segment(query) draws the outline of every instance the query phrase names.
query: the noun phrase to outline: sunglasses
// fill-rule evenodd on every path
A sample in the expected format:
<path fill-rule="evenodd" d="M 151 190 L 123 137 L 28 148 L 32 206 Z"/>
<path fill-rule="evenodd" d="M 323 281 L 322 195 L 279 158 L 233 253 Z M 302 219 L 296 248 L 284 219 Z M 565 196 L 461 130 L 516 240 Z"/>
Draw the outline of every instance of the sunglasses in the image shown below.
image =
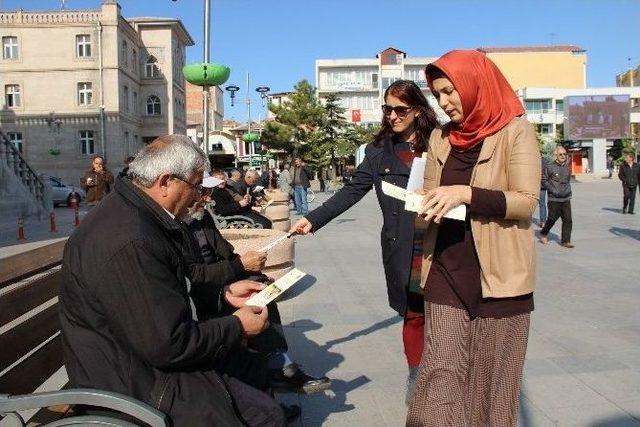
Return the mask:
<path fill-rule="evenodd" d="M 412 107 L 404 106 L 392 106 L 385 104 L 382 107 L 383 114 L 386 116 L 390 116 L 392 112 L 395 112 L 397 117 L 402 118 L 406 116 L 412 109 Z"/>

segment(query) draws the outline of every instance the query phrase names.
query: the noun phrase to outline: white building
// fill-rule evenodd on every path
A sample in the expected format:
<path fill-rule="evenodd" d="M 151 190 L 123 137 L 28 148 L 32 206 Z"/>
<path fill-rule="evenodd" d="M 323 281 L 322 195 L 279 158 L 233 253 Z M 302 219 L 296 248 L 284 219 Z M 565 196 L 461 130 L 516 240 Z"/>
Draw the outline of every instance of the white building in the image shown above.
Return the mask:
<path fill-rule="evenodd" d="M 348 121 L 354 123 L 359 123 L 365 126 L 379 124 L 382 116 L 381 109 L 384 91 L 394 82 L 401 79 L 413 80 L 422 88 L 432 106 L 438 105 L 427 87 L 424 69 L 427 64 L 435 61 L 438 57 L 407 57 L 406 53 L 394 48 L 387 48 L 374 58 L 340 59 L 322 59 L 316 60 L 316 86 L 318 95 L 321 99 L 330 93 L 338 94 L 340 105 L 346 109 L 345 116 Z M 439 114 L 445 114 L 438 108 Z"/>
<path fill-rule="evenodd" d="M 528 120 L 536 125 L 540 135 L 548 140 L 554 140 L 564 127 L 565 117 L 565 97 L 577 96 L 629 95 L 630 99 L 630 121 L 632 133 L 640 126 L 640 87 L 605 87 L 603 88 L 567 89 L 549 88 L 524 88 L 516 91 L 526 108 Z M 613 145 L 614 139 L 607 140 L 591 140 L 573 141 L 572 147 L 577 149 L 586 161 L 578 158 L 576 153 L 574 157 L 574 173 L 585 172 L 587 168 L 594 173 L 600 173 L 606 171 L 606 163 L 607 149 Z M 579 162 L 584 167 L 578 167 Z"/>

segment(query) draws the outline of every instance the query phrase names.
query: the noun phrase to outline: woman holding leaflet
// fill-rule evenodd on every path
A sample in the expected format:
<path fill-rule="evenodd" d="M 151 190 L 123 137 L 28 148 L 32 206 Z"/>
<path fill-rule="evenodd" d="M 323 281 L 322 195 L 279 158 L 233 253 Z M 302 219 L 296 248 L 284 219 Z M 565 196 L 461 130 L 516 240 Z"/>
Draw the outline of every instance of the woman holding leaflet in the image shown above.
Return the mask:
<path fill-rule="evenodd" d="M 537 203 L 540 179 L 540 156 L 533 127 L 523 116 L 523 106 L 497 67 L 482 53 L 475 51 L 451 51 L 426 67 L 427 81 L 440 106 L 451 119 L 450 123 L 434 131 L 429 141 L 424 186 L 426 194 L 420 213 L 426 213 L 426 230 L 423 248 L 421 284 L 424 288 L 425 308 L 425 344 L 414 397 L 410 405 L 407 426 L 515 426 L 517 421 L 521 378 L 527 343 L 535 277 L 535 248 L 531 217 Z M 448 210 L 462 203 L 467 205 L 467 221 L 455 221 L 442 217 Z"/>
<path fill-rule="evenodd" d="M 424 317 L 422 292 L 419 286 L 420 271 L 412 271 L 412 259 L 414 255 L 414 242 L 422 244 L 422 237 L 414 235 L 415 214 L 404 210 L 404 203 L 382 193 L 381 186 L 383 181 L 406 189 L 413 159 L 420 156 L 426 149 L 426 143 L 433 129 L 438 125 L 435 114 L 419 87 L 413 81 L 401 80 L 391 84 L 385 91 L 381 129 L 373 142 L 367 145 L 364 159 L 349 182 L 336 194 L 319 207 L 294 224 L 290 231 L 299 234 L 315 232 L 359 201 L 374 187 L 383 215 L 384 222 L 381 233 L 381 246 L 390 306 L 404 317 L 403 334 L 404 349 L 409 368 L 408 399 L 412 392 L 418 365 L 422 354 Z"/>

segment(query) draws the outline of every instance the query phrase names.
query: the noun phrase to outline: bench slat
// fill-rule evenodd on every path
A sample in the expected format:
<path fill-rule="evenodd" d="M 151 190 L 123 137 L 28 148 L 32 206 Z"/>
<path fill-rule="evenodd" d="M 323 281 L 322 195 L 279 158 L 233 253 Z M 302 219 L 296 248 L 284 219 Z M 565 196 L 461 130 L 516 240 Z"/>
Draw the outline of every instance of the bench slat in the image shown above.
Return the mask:
<path fill-rule="evenodd" d="M 19 317 L 58 295 L 59 288 L 61 283 L 61 271 L 59 270 L 52 273 L 32 281 L 9 291 L 0 297 L 0 326 L 1 326 Z"/>
<path fill-rule="evenodd" d="M 43 271 L 53 266 L 60 264 L 62 258 L 64 247 L 66 243 L 66 239 L 61 241 L 3 258 L 0 261 L 0 288 L 16 282 L 35 273 Z"/>
<path fill-rule="evenodd" d="M 63 365 L 61 336 L 57 335 L 35 353 L 1 377 L 0 378 L 0 393 L 13 394 L 26 394 L 31 393 Z"/>
<path fill-rule="evenodd" d="M 0 371 L 5 369 L 53 335 L 60 329 L 58 314 L 58 304 L 56 303 L 4 333 L 0 335 L 0 363 Z"/>

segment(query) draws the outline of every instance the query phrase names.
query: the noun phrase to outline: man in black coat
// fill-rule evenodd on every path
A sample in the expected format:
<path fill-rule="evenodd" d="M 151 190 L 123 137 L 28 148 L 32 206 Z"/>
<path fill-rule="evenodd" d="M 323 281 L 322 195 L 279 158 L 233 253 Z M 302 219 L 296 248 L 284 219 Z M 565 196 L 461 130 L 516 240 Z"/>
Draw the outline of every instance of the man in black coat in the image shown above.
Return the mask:
<path fill-rule="evenodd" d="M 551 229 L 560 217 L 562 221 L 561 245 L 567 248 L 575 248 L 571 242 L 572 222 L 571 200 L 572 194 L 571 186 L 570 182 L 571 178 L 570 163 L 567 158 L 567 152 L 564 147 L 558 146 L 555 150 L 555 161 L 548 163 L 546 167 L 542 170 L 541 181 L 541 186 L 547 189 L 548 197 L 548 218 L 540 232 L 540 242 L 544 244 L 548 244 L 548 235 Z"/>
<path fill-rule="evenodd" d="M 218 315 L 217 299 L 211 297 L 211 289 L 224 287 L 239 281 L 251 280 L 270 284 L 270 279 L 260 271 L 264 266 L 267 254 L 263 252 L 250 251 L 240 256 L 235 252 L 233 247 L 220 232 L 205 205 L 210 200 L 208 196 L 203 196 L 201 200 L 190 208 L 189 217 L 186 221 L 188 227 L 199 247 L 204 265 L 195 264 L 191 270 L 192 288 L 192 297 L 200 319 Z M 249 347 L 265 356 L 268 361 L 270 386 L 277 390 L 310 394 L 326 390 L 332 384 L 328 377 L 314 377 L 304 372 L 288 355 L 288 346 L 276 302 L 274 302 L 269 305 L 269 327 L 262 334 L 249 340 Z M 214 179 L 220 176 L 215 170 L 212 175 L 212 186 L 218 186 L 220 181 Z M 202 186 L 207 186 L 206 182 L 209 178 L 205 178 Z"/>
<path fill-rule="evenodd" d="M 634 214 L 635 195 L 640 179 L 640 165 L 634 161 L 634 156 L 629 153 L 625 155 L 625 159 L 620 166 L 618 176 L 622 182 L 623 192 L 623 208 L 622 213 Z"/>
<path fill-rule="evenodd" d="M 307 191 L 310 186 L 310 181 L 313 176 L 312 172 L 307 167 L 301 158 L 297 157 L 294 161 L 294 165 L 291 170 L 292 184 L 294 192 L 295 205 L 298 215 L 306 215 L 308 212 L 308 208 Z"/>
<path fill-rule="evenodd" d="M 212 176 L 224 180 L 221 184 L 212 189 L 211 197 L 215 203 L 214 210 L 217 214 L 224 217 L 238 215 L 245 216 L 262 225 L 262 228 L 268 229 L 272 229 L 272 223 L 269 219 L 253 210 L 252 207 L 254 199 L 252 193 L 252 188 L 258 180 L 257 171 L 248 171 L 245 178 L 241 181 L 230 180 L 228 183 L 224 178 L 224 171 L 213 171 Z M 255 173 L 255 182 L 253 182 L 254 176 Z M 232 181 L 233 185 L 229 185 Z"/>
<path fill-rule="evenodd" d="M 264 425 L 283 426 L 285 422 L 281 408 L 266 394 L 216 370 L 215 366 L 234 355 L 244 338 L 259 335 L 267 326 L 267 310 L 244 307 L 227 316 L 196 321 L 191 312 L 183 251 L 188 244 L 185 240 L 185 227 L 176 221 L 199 196 L 199 185 L 208 163 L 204 154 L 187 137 L 172 135 L 159 138 L 145 147 L 131 164 L 128 178 L 119 178 L 112 193 L 88 215 L 66 245 L 63 258 L 63 279 L 60 291 L 60 315 L 65 364 L 71 385 L 118 392 L 146 402 L 168 415 L 175 426 L 223 426 Z M 251 294 L 238 288 L 218 297 L 242 305 Z M 177 157 L 182 158 L 180 164 L 171 163 Z"/>

